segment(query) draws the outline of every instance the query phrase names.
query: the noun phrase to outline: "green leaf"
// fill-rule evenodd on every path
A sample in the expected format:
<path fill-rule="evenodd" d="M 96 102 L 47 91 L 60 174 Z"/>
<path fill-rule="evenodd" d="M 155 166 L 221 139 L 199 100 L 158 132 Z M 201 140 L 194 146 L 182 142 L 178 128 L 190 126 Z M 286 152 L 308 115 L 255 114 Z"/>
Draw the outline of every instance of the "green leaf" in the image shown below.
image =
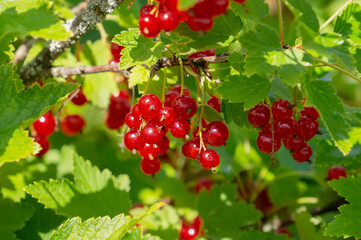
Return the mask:
<path fill-rule="evenodd" d="M 229 77 L 229 80 L 223 81 L 221 85 L 217 90 L 222 96 L 222 99 L 227 99 L 231 102 L 241 103 L 244 102 L 244 110 L 248 110 L 266 98 L 268 94 L 271 89 L 271 83 L 269 80 L 258 75 L 254 75 L 248 78 L 241 75 L 239 76 L 235 75 Z"/>
<path fill-rule="evenodd" d="M 248 77 L 254 74 L 261 74 L 268 75 L 272 74 L 276 71 L 285 84 L 292 86 L 294 86 L 301 81 L 302 76 L 305 71 L 308 62 L 304 61 L 305 53 L 299 49 L 282 49 L 280 45 L 278 32 L 267 25 L 258 24 L 255 30 L 246 32 L 240 37 L 240 41 L 248 53 L 245 60 L 245 73 Z"/>
<path fill-rule="evenodd" d="M 62 97 L 76 89 L 77 85 L 75 84 L 64 84 L 60 83 L 54 84 L 46 84 L 42 89 L 39 84 L 35 84 L 25 91 L 20 79 L 19 79 L 17 74 L 14 73 L 13 68 L 10 64 L 7 65 L 0 65 L 0 109 L 2 109 L 2 113 L 0 116 L 0 156 L 3 154 L 8 144 L 9 139 L 13 136 L 14 131 L 20 127 L 25 120 L 37 118 L 44 109 L 45 108 L 49 109 Z"/>
<path fill-rule="evenodd" d="M 252 21 L 259 22 L 261 18 L 262 18 L 268 15 L 269 9 L 269 5 L 263 0 L 253 0 L 251 1 L 246 1 L 245 3 L 241 4 L 231 1 L 230 8 L 235 14 L 239 16 L 248 24 L 245 25 L 249 28 L 248 23 L 249 25 Z"/>
<path fill-rule="evenodd" d="M 361 192 L 357 190 L 361 188 L 361 175 L 353 176 L 349 176 L 346 178 L 341 178 L 337 180 L 330 181 L 329 184 L 338 194 L 346 199 L 350 204 L 345 204 L 339 207 L 340 214 L 335 217 L 335 220 L 328 224 L 325 230 L 325 235 L 330 236 L 335 236 L 339 237 L 343 236 L 344 238 L 349 237 L 354 237 L 357 239 L 361 238 L 361 231 L 360 227 L 361 221 L 361 214 L 359 210 L 361 207 Z"/>
<path fill-rule="evenodd" d="M 220 186 L 214 186 L 209 193 L 202 191 L 199 195 L 197 203 L 199 213 L 204 222 L 205 233 L 210 239 L 227 238 L 225 237 L 236 239 L 241 232 L 240 227 L 254 223 L 262 217 L 262 214 L 251 205 L 244 202 L 235 202 L 238 193 L 235 185 L 222 185 Z"/>
<path fill-rule="evenodd" d="M 11 43 L 15 41 L 16 39 L 14 35 L 12 34 L 4 34 L 4 35 L 0 37 L 0 64 L 8 63 L 9 61 L 14 59 L 14 54 L 13 52 L 15 49 L 13 45 Z"/>
<path fill-rule="evenodd" d="M 128 193 L 130 181 L 128 175 L 120 175 L 115 178 L 107 168 L 101 172 L 97 167 L 92 166 L 90 162 L 74 154 L 73 159 L 73 167 L 74 183 L 66 179 L 61 182 L 57 180 L 50 180 L 49 182 L 41 181 L 28 186 L 25 190 L 48 208 L 52 209 L 58 214 L 68 217 L 78 216 L 84 219 L 95 217 L 108 215 L 112 217 L 120 213 L 126 213 L 130 208 L 131 204 Z"/>
<path fill-rule="evenodd" d="M 277 96 L 283 99 L 290 101 L 294 98 L 293 97 L 292 95 L 289 87 L 285 85 L 279 77 L 275 77 L 272 81 L 272 87 L 271 92 L 273 93 Z"/>
<path fill-rule="evenodd" d="M 232 12 L 228 12 L 228 14 L 225 14 L 220 17 L 214 18 L 214 25 L 212 29 L 208 32 L 203 34 L 199 34 L 199 32 L 195 32 L 189 29 L 189 27 L 184 23 L 180 24 L 176 30 L 180 35 L 188 37 L 194 41 L 186 45 L 199 49 L 207 49 L 212 47 L 221 46 L 227 46 L 236 39 L 238 38 L 238 35 L 242 28 L 243 24 L 241 18 L 237 16 Z"/>
<path fill-rule="evenodd" d="M 346 9 L 344 9 L 341 15 L 337 17 L 336 23 L 334 28 L 334 32 L 340 34 L 344 36 L 350 37 L 351 40 L 358 43 L 361 43 L 361 8 L 360 4 L 356 3 L 352 3 L 348 5 Z"/>
<path fill-rule="evenodd" d="M 15 239 L 14 232 L 21 229 L 25 226 L 25 222 L 33 215 L 34 209 L 32 205 L 21 203 L 16 203 L 8 199 L 0 200 L 0 235 L 2 239 Z"/>
<path fill-rule="evenodd" d="M 344 155 L 347 155 L 351 149 L 352 145 L 349 139 L 348 130 L 349 130 L 349 126 L 345 119 L 346 113 L 342 102 L 336 94 L 336 90 L 331 83 L 323 81 L 308 81 L 305 85 L 306 90 L 307 94 L 307 105 L 315 106 L 319 113 L 327 129 L 330 134 L 332 139 L 336 145 Z"/>
<path fill-rule="evenodd" d="M 178 3 L 177 9 L 182 11 L 187 10 L 192 7 L 197 3 L 197 0 L 180 0 Z"/>
<path fill-rule="evenodd" d="M 220 114 L 216 110 L 211 107 L 207 105 L 206 104 L 203 108 L 203 117 L 204 117 L 206 121 L 210 122 L 217 121 L 223 121 L 223 119 Z M 201 105 L 199 108 L 198 106 L 197 112 L 200 113 L 202 109 Z"/>
<path fill-rule="evenodd" d="M 274 232 L 259 232 L 254 230 L 250 230 L 252 231 L 242 232 L 239 238 L 237 239 L 242 240 L 281 240 L 286 240 L 288 239 L 287 235 L 283 234 L 276 235 Z"/>
<path fill-rule="evenodd" d="M 310 29 L 315 32 L 319 32 L 319 23 L 316 15 L 312 8 L 311 4 L 306 0 L 284 0 L 285 3 L 293 13 L 298 20 L 300 20 L 303 25 L 308 27 Z"/>
<path fill-rule="evenodd" d="M 128 83 L 129 87 L 130 88 L 139 84 L 147 83 L 148 80 L 150 75 L 150 70 L 142 66 L 135 66 L 135 67 L 131 69 L 131 73 L 129 77 Z"/>
<path fill-rule="evenodd" d="M 60 40 L 65 39 L 70 36 L 70 32 L 67 32 L 61 22 L 58 21 L 58 16 L 52 13 L 52 12 L 49 8 L 49 4 L 43 2 L 43 4 L 33 4 L 35 6 L 27 5 L 23 8 L 21 2 L 17 1 L 21 6 L 11 6 L 11 3 L 6 9 L 2 8 L 0 12 L 0 33 L 4 34 L 11 33 L 16 33 L 20 34 L 25 35 L 29 34 L 34 37 L 38 37 L 46 39 Z M 36 2 L 35 0 L 27 2 Z M 10 0 L 5 2 L 11 2 Z M 4 6 L 7 3 L 3 3 Z"/>
<path fill-rule="evenodd" d="M 315 155 L 314 164 L 315 166 L 324 167 L 328 167 L 338 165 L 357 167 L 361 165 L 361 144 L 353 146 L 351 150 L 347 156 L 344 156 L 340 150 L 334 146 L 334 145 L 331 141 L 323 139 L 318 144 L 317 149 Z"/>
<path fill-rule="evenodd" d="M 126 31 L 122 31 L 120 34 L 116 35 L 112 41 L 115 43 L 125 47 L 122 51 L 122 55 L 120 65 L 120 69 L 126 69 L 131 67 L 135 65 L 140 65 L 145 64 L 149 66 L 153 64 L 162 56 L 162 52 L 164 49 L 163 43 L 159 42 L 154 42 L 153 39 L 146 38 L 140 34 L 138 28 L 131 28 Z"/>
<path fill-rule="evenodd" d="M 223 100 L 222 103 L 222 111 L 224 115 L 225 120 L 227 124 L 231 123 L 232 121 L 236 124 L 241 127 L 245 126 L 248 127 L 252 127 L 249 122 L 248 119 L 248 112 L 244 112 L 244 104 L 242 103 L 234 103 L 230 102 L 227 100 Z"/>
<path fill-rule="evenodd" d="M 191 208 L 195 208 L 195 204 L 194 203 L 195 197 L 194 195 L 189 193 L 184 184 L 180 181 L 174 178 L 166 178 L 159 181 L 158 185 L 156 186 L 163 190 L 163 196 L 166 197 L 171 197 L 174 201 L 177 208 L 187 207 Z"/>
<path fill-rule="evenodd" d="M 293 215 L 299 235 L 300 235 L 300 239 L 311 239 L 328 240 L 332 240 L 328 237 L 324 236 L 322 229 L 320 231 L 319 226 L 314 225 L 311 221 L 311 217 L 312 217 L 308 212 L 304 211 L 303 211 Z"/>
<path fill-rule="evenodd" d="M 0 156 L 0 166 L 6 162 L 17 161 L 22 158 L 24 158 L 31 154 L 35 154 L 39 152 L 41 149 L 40 145 L 35 142 L 33 138 L 28 137 L 28 131 L 24 131 L 19 129 L 16 129 L 13 133 L 13 134 L 2 156 Z"/>

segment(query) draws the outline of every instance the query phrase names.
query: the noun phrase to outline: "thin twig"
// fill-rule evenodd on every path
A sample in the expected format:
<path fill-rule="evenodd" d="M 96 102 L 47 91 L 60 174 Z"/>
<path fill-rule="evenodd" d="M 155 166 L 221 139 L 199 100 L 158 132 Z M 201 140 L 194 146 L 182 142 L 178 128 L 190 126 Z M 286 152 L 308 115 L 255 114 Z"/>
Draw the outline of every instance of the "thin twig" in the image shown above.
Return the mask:
<path fill-rule="evenodd" d="M 48 77 L 60 77 L 67 78 L 71 76 L 76 75 L 90 74 L 104 72 L 117 72 L 122 73 L 125 77 L 129 77 L 130 73 L 128 70 L 124 70 L 120 69 L 118 64 L 109 64 L 111 65 L 93 66 L 87 66 L 67 67 L 52 67 L 48 73 L 45 75 Z"/>
<path fill-rule="evenodd" d="M 14 59 L 13 61 L 14 65 L 17 65 L 17 63 L 25 59 L 28 54 L 29 51 L 32 46 L 32 45 L 38 41 L 38 39 L 32 39 L 28 41 L 26 41 L 20 45 L 17 49 L 14 54 Z"/>

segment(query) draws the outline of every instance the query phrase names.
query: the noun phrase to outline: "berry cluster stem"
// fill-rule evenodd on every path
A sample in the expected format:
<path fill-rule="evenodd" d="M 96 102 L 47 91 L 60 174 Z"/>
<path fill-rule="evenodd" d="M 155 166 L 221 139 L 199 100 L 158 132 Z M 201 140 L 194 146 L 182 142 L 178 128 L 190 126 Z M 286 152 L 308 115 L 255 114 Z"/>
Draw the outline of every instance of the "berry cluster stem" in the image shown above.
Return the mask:
<path fill-rule="evenodd" d="M 166 82 L 167 80 L 167 70 L 165 67 L 164 72 L 163 86 L 162 93 L 162 104 L 164 107 L 165 97 Z"/>
<path fill-rule="evenodd" d="M 184 81 L 184 73 L 183 62 L 181 58 L 178 58 L 179 64 L 180 64 L 181 78 L 181 90 L 180 95 L 183 95 Z"/>
<path fill-rule="evenodd" d="M 275 153 L 274 149 L 275 145 L 274 134 L 275 134 L 274 125 L 274 120 L 272 110 L 270 112 L 271 133 L 272 133 L 272 152 L 270 154 L 271 159 L 272 157 L 274 168 L 277 164 L 277 162 L 275 158 Z M 270 100 L 268 96 L 266 98 L 267 103 L 270 108 L 271 109 L 272 109 L 272 105 Z"/>

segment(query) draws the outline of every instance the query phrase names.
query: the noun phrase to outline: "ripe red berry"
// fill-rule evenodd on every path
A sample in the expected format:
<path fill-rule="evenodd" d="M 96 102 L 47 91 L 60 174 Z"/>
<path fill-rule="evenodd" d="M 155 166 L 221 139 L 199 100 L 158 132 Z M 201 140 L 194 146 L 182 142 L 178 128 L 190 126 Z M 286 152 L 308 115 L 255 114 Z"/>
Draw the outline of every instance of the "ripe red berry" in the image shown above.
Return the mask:
<path fill-rule="evenodd" d="M 35 136 L 34 141 L 38 143 L 41 146 L 42 150 L 38 151 L 40 152 L 35 155 L 37 156 L 42 156 L 48 151 L 50 147 L 50 143 L 46 136 L 42 136 L 39 135 Z"/>
<path fill-rule="evenodd" d="M 153 123 L 149 122 L 142 130 L 142 132 L 141 134 L 143 139 L 145 143 L 153 144 L 154 143 L 159 143 L 163 138 L 163 134 L 160 128 L 160 127 Z"/>
<path fill-rule="evenodd" d="M 183 220 L 182 225 L 180 232 L 180 239 L 183 240 L 192 240 L 196 239 L 199 233 L 199 229 L 195 226 L 194 225 L 190 225 L 186 224 Z"/>
<path fill-rule="evenodd" d="M 175 113 L 177 119 L 187 120 L 194 116 L 197 111 L 197 105 L 195 100 L 190 96 L 186 95 L 184 95 L 177 97 L 174 101 L 172 107 L 174 109 Z"/>
<path fill-rule="evenodd" d="M 252 126 L 257 127 L 261 127 L 265 126 L 269 123 L 270 119 L 270 110 L 268 106 L 264 104 L 259 104 L 251 108 L 251 109 L 248 114 L 248 120 Z"/>
<path fill-rule="evenodd" d="M 177 8 L 178 0 L 164 0 L 164 7 L 169 10 L 173 11 L 177 11 Z"/>
<path fill-rule="evenodd" d="M 162 108 L 162 104 L 160 100 L 156 95 L 152 94 L 146 94 L 141 97 L 139 101 L 139 108 L 141 113 L 143 117 L 148 118 L 152 118 L 156 116 L 161 108 Z"/>
<path fill-rule="evenodd" d="M 292 117 L 285 120 L 281 120 L 276 122 L 275 127 L 275 133 L 281 138 L 287 138 L 292 136 L 296 134 L 297 132 L 297 121 Z"/>
<path fill-rule="evenodd" d="M 319 114 L 317 110 L 313 107 L 304 107 L 304 108 L 300 113 L 302 117 L 308 117 L 312 119 L 316 119 L 315 120 L 319 117 Z"/>
<path fill-rule="evenodd" d="M 108 112 L 108 114 L 106 116 L 105 122 L 106 126 L 110 129 L 117 130 L 124 124 L 124 119 L 123 117 L 119 117 L 115 114 L 112 114 L 112 112 Z"/>
<path fill-rule="evenodd" d="M 206 149 L 208 150 L 203 150 L 200 154 L 199 162 L 202 167 L 206 169 L 210 169 L 214 168 L 218 166 L 220 162 L 220 158 L 218 154 L 215 150 L 211 149 Z"/>
<path fill-rule="evenodd" d="M 343 166 L 339 165 L 337 166 L 333 166 L 328 169 L 328 180 L 332 180 L 337 179 L 337 180 L 341 177 L 345 177 L 345 178 L 347 177 L 347 173 L 345 168 Z"/>
<path fill-rule="evenodd" d="M 114 59 L 115 59 L 119 61 L 120 60 L 121 54 L 120 55 L 121 51 L 126 47 L 124 47 L 112 42 L 110 48 L 112 56 L 113 54 Z"/>
<path fill-rule="evenodd" d="M 132 110 L 132 114 L 135 116 L 133 117 L 141 117 L 141 112 L 139 106 L 139 104 L 137 103 L 133 106 Z"/>
<path fill-rule="evenodd" d="M 218 112 L 220 113 L 221 111 L 221 100 L 217 99 L 219 98 L 213 97 L 207 101 L 207 104 Z"/>
<path fill-rule="evenodd" d="M 189 133 L 190 129 L 190 125 L 188 121 L 180 119 L 176 119 L 172 124 L 169 129 L 172 135 L 177 138 L 183 138 Z"/>
<path fill-rule="evenodd" d="M 299 133 L 300 138 L 307 142 L 308 141 L 315 136 L 318 130 L 319 126 L 317 119 L 313 119 L 306 117 L 301 117 L 298 122 L 299 129 Z"/>
<path fill-rule="evenodd" d="M 214 16 L 220 16 L 226 12 L 229 6 L 229 0 L 213 0 L 211 1 L 210 2 L 209 9 L 213 17 Z"/>
<path fill-rule="evenodd" d="M 200 152 L 200 138 L 198 137 L 194 137 L 193 139 L 183 144 L 182 148 L 182 152 L 185 157 L 192 159 L 196 159 Z"/>
<path fill-rule="evenodd" d="M 153 159 L 153 160 L 147 158 L 143 158 L 145 159 L 142 159 L 140 165 L 142 172 L 148 175 L 152 175 L 158 173 L 160 171 L 161 165 L 161 164 L 158 158 Z"/>
<path fill-rule="evenodd" d="M 212 17 L 206 18 L 202 18 L 194 17 L 190 16 L 187 21 L 187 24 L 189 28 L 193 31 L 201 31 L 206 32 L 212 29 L 213 25 L 213 21 Z"/>
<path fill-rule="evenodd" d="M 127 148 L 132 151 L 134 149 L 139 150 L 143 148 L 145 144 L 141 136 L 138 132 L 138 131 L 134 129 L 127 132 L 124 137 L 124 143 Z"/>
<path fill-rule="evenodd" d="M 294 149 L 298 148 L 303 145 L 304 142 L 301 139 L 297 138 L 293 137 L 295 136 L 291 136 L 287 138 L 285 138 L 283 139 L 283 143 L 286 149 L 292 150 L 296 150 Z"/>
<path fill-rule="evenodd" d="M 153 9 L 155 9 L 156 6 L 152 4 L 147 4 L 143 6 L 140 10 L 140 15 L 149 14 L 151 13 Z"/>
<path fill-rule="evenodd" d="M 168 138 L 169 137 L 164 136 L 163 137 L 162 141 L 158 144 L 159 146 L 159 154 L 163 154 L 167 153 L 167 152 L 169 149 L 170 142 Z"/>
<path fill-rule="evenodd" d="M 139 153 L 142 157 L 150 159 L 155 159 L 156 157 L 159 153 L 160 148 L 158 144 L 151 144 L 145 143 L 145 144 L 143 148 L 139 150 Z"/>
<path fill-rule="evenodd" d="M 291 117 L 292 117 L 293 113 L 292 105 L 287 100 L 281 99 L 276 101 L 275 101 L 272 106 L 272 110 L 273 116 L 276 120 L 285 120 Z"/>
<path fill-rule="evenodd" d="M 209 192 L 214 184 L 212 180 L 211 179 L 207 177 L 204 177 L 198 180 L 194 190 L 196 194 L 200 194 L 198 193 L 203 189 L 204 189 L 208 192 Z M 196 219 L 195 222 L 197 224 L 193 224 L 198 228 L 199 228 L 201 224 L 201 219 Z"/>
<path fill-rule="evenodd" d="M 131 95 L 129 91 L 125 89 L 120 89 L 118 93 L 113 93 L 110 98 L 110 102 L 114 101 L 115 98 L 120 98 L 124 99 L 128 101 L 130 101 L 131 97 Z"/>
<path fill-rule="evenodd" d="M 216 52 L 215 49 L 210 49 L 206 50 L 194 53 L 189 55 L 187 58 L 197 58 L 210 56 L 214 56 Z"/>
<path fill-rule="evenodd" d="M 72 136 L 76 135 L 84 128 L 86 123 L 84 118 L 81 116 L 76 114 L 74 115 L 68 115 L 60 121 L 60 123 L 61 129 L 64 134 L 68 136 Z"/>
<path fill-rule="evenodd" d="M 260 132 L 258 137 L 257 140 L 257 145 L 259 149 L 262 153 L 271 153 L 272 151 L 272 144 L 273 146 L 272 137 L 272 132 L 268 131 L 266 132 Z M 281 138 L 277 137 L 279 136 L 274 135 L 274 152 L 276 152 L 280 149 L 281 145 Z"/>
<path fill-rule="evenodd" d="M 295 161 L 301 163 L 307 161 L 312 155 L 312 148 L 306 143 L 304 143 L 301 147 L 297 148 L 296 149 L 292 151 L 292 156 Z"/>
<path fill-rule="evenodd" d="M 74 93 L 70 95 L 71 100 L 74 104 L 79 106 L 84 105 L 88 101 L 86 97 L 83 92 L 83 88 L 80 88 L 80 89 L 76 95 L 74 96 L 73 97 Z"/>
<path fill-rule="evenodd" d="M 178 93 L 180 96 L 181 94 L 181 89 L 182 89 L 181 85 L 177 84 L 179 85 L 175 85 L 172 89 L 172 91 L 174 91 Z M 190 93 L 189 89 L 185 86 L 183 86 L 183 95 L 190 95 Z"/>
<path fill-rule="evenodd" d="M 212 146 L 216 147 L 224 145 L 227 140 L 229 136 L 229 131 L 227 126 L 223 123 L 219 121 L 213 121 L 207 125 L 206 129 L 204 132 L 204 141 L 208 144 Z"/>
<path fill-rule="evenodd" d="M 173 122 L 175 118 L 175 114 L 173 109 L 168 107 L 162 107 L 159 111 L 156 117 L 160 124 L 163 125 L 167 125 L 173 123 Z"/>
<path fill-rule="evenodd" d="M 132 113 L 128 113 L 125 118 L 125 122 L 126 124 L 129 128 L 138 129 L 140 127 L 142 120 L 140 117 L 135 117 Z"/>
<path fill-rule="evenodd" d="M 198 1 L 194 6 L 190 14 L 191 14 L 191 16 L 199 18 L 210 18 L 213 16 L 210 7 L 212 1 L 213 3 L 213 0 L 204 0 L 202 1 Z"/>
<path fill-rule="evenodd" d="M 130 105 L 128 101 L 123 98 L 115 97 L 111 97 L 109 106 L 108 107 L 108 112 L 110 112 L 114 115 L 116 115 L 123 118 L 123 122 L 125 117 L 130 111 Z"/>
<path fill-rule="evenodd" d="M 143 36 L 149 38 L 153 38 L 157 36 L 161 31 L 161 23 L 158 18 L 157 19 L 154 15 L 148 14 L 144 14 L 140 16 L 139 21 L 139 27 L 141 32 Z"/>
<path fill-rule="evenodd" d="M 169 10 L 166 10 L 159 13 L 158 17 L 161 23 L 162 29 L 166 31 L 170 31 L 176 29 L 179 23 L 177 13 Z"/>
<path fill-rule="evenodd" d="M 180 94 L 178 92 L 174 91 L 169 91 L 165 96 L 164 106 L 167 107 L 172 107 L 172 105 L 174 101 Z"/>
<path fill-rule="evenodd" d="M 56 126 L 56 122 L 54 117 L 51 112 L 47 112 L 39 118 L 33 123 L 34 130 L 36 131 L 38 135 L 43 136 L 49 136 L 53 133 Z"/>
<path fill-rule="evenodd" d="M 179 23 L 182 23 L 186 21 L 189 17 L 188 13 L 183 11 L 179 11 L 177 12 L 178 16 L 178 19 Z"/>

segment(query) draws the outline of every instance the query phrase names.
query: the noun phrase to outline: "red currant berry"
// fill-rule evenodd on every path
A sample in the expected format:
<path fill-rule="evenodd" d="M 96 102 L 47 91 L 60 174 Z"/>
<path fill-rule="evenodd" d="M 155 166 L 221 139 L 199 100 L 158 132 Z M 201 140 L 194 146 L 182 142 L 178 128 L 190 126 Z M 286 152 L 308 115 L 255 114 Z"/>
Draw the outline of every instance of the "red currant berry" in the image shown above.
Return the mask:
<path fill-rule="evenodd" d="M 176 12 L 168 11 L 170 10 L 166 10 L 161 12 L 160 12 L 158 16 L 160 20 L 161 24 L 163 30 L 168 31 L 170 31 L 176 29 L 179 23 L 178 18 L 178 16 Z"/>
<path fill-rule="evenodd" d="M 281 99 L 276 101 L 275 101 L 272 106 L 272 110 L 273 116 L 276 120 L 285 120 L 293 116 L 293 111 L 292 106 L 289 101 Z"/>
<path fill-rule="evenodd" d="M 220 16 L 226 12 L 229 6 L 229 0 L 213 0 L 211 1 L 210 2 L 209 9 L 213 17 L 214 16 Z"/>
<path fill-rule="evenodd" d="M 113 99 L 112 97 L 107 111 L 112 113 L 112 115 L 117 115 L 118 117 L 123 119 L 123 122 L 125 117 L 130 111 L 130 106 L 128 101 L 122 98 L 114 97 Z"/>
<path fill-rule="evenodd" d="M 140 126 L 142 122 L 142 119 L 140 117 L 136 118 L 132 113 L 128 113 L 125 118 L 125 122 L 126 124 L 129 128 L 138 129 Z"/>
<path fill-rule="evenodd" d="M 159 111 L 156 117 L 160 124 L 163 125 L 167 125 L 173 123 L 173 122 L 175 119 L 175 114 L 173 109 L 168 107 L 162 107 Z"/>
<path fill-rule="evenodd" d="M 140 10 L 140 15 L 149 14 L 151 13 L 153 9 L 155 9 L 156 6 L 152 4 L 147 4 L 143 6 Z"/>
<path fill-rule="evenodd" d="M 139 153 L 142 157 L 147 158 L 152 160 L 155 159 L 158 154 L 160 149 L 158 144 L 151 144 L 145 143 L 145 144 L 143 148 L 139 150 Z"/>
<path fill-rule="evenodd" d="M 161 31 L 161 23 L 158 18 L 157 19 L 154 15 L 148 14 L 144 14 L 140 16 L 139 21 L 139 27 L 141 32 L 143 36 L 149 38 L 153 38 L 157 36 Z"/>
<path fill-rule="evenodd" d="M 118 130 L 124 123 L 124 119 L 123 117 L 119 117 L 115 114 L 111 113 L 113 112 L 108 112 L 108 113 L 105 120 L 106 125 L 109 129 Z"/>
<path fill-rule="evenodd" d="M 161 108 L 162 108 L 162 104 L 160 100 L 156 95 L 152 94 L 146 94 L 141 97 L 139 101 L 139 108 L 141 113 L 143 117 L 151 119 L 152 118 L 156 116 Z"/>
<path fill-rule="evenodd" d="M 177 12 L 178 16 L 178 21 L 181 23 L 185 22 L 189 17 L 188 13 L 183 11 L 179 11 Z"/>
<path fill-rule="evenodd" d="M 139 150 L 143 148 L 145 144 L 141 136 L 138 132 L 138 131 L 134 129 L 127 132 L 124 137 L 124 143 L 127 148 L 132 151 L 133 151 L 133 149 Z"/>
<path fill-rule="evenodd" d="M 141 117 L 141 112 L 139 106 L 139 104 L 137 103 L 133 106 L 132 111 L 132 113 L 134 117 Z"/>
<path fill-rule="evenodd" d="M 121 56 L 120 52 L 121 54 L 121 51 L 126 47 L 124 47 L 112 42 L 110 48 L 112 54 L 114 59 L 118 60 L 119 61 Z"/>
<path fill-rule="evenodd" d="M 182 152 L 185 157 L 188 158 L 192 159 L 196 159 L 200 152 L 200 141 L 199 137 L 196 137 L 191 140 L 183 144 L 182 148 Z"/>
<path fill-rule="evenodd" d="M 191 13 L 193 17 L 202 18 L 210 18 L 213 16 L 212 13 L 211 9 L 211 5 L 213 1 L 214 0 L 205 0 L 201 1 L 198 1 L 193 8 L 191 12 Z"/>
<path fill-rule="evenodd" d="M 248 120 L 252 126 L 257 127 L 261 127 L 265 126 L 269 123 L 270 119 L 270 110 L 268 106 L 264 104 L 259 104 L 251 108 L 251 109 L 248 114 Z"/>
<path fill-rule="evenodd" d="M 219 98 L 213 97 L 207 101 L 207 104 L 218 112 L 220 113 L 221 111 L 221 100 L 217 99 Z"/>
<path fill-rule="evenodd" d="M 54 116 L 50 113 L 52 112 L 47 112 L 39 118 L 33 123 L 33 126 L 38 135 L 43 136 L 49 136 L 53 133 L 56 126 L 56 122 Z"/>
<path fill-rule="evenodd" d="M 207 18 L 202 18 L 192 17 L 192 16 L 188 18 L 187 23 L 188 27 L 193 31 L 201 31 L 206 32 L 212 29 L 213 25 L 213 20 L 211 17 Z"/>
<path fill-rule="evenodd" d="M 50 143 L 46 136 L 42 136 L 39 135 L 35 136 L 34 141 L 38 143 L 41 147 L 42 149 L 39 151 L 40 152 L 35 155 L 41 157 L 42 156 L 48 151 L 50 147 Z"/>
<path fill-rule="evenodd" d="M 172 107 L 172 105 L 174 101 L 180 94 L 178 92 L 174 91 L 169 91 L 165 96 L 164 106 L 167 107 Z"/>
<path fill-rule="evenodd" d="M 309 160 L 312 155 L 312 148 L 306 143 L 304 143 L 301 147 L 297 148 L 296 149 L 292 151 L 292 156 L 295 161 L 301 163 L 306 161 Z"/>
<path fill-rule="evenodd" d="M 173 91 L 177 92 L 180 96 L 181 94 L 181 89 L 182 89 L 181 85 L 175 85 L 172 90 Z M 185 86 L 183 86 L 183 95 L 190 95 L 190 93 L 189 89 Z"/>
<path fill-rule="evenodd" d="M 159 143 L 163 138 L 163 134 L 159 127 L 156 124 L 152 123 L 148 123 L 142 130 L 142 137 L 145 143 L 153 144 L 154 143 Z"/>
<path fill-rule="evenodd" d="M 110 98 L 110 102 L 114 101 L 115 98 L 119 98 L 126 99 L 124 100 L 130 101 L 131 97 L 131 95 L 129 91 L 125 89 L 120 89 L 118 93 L 116 93 L 112 94 Z"/>
<path fill-rule="evenodd" d="M 340 177 L 344 177 L 347 178 L 347 174 L 346 170 L 343 166 L 339 165 L 337 166 L 333 166 L 329 168 L 328 173 L 328 180 L 332 180 L 337 179 L 337 181 Z"/>
<path fill-rule="evenodd" d="M 160 171 L 161 165 L 161 164 L 158 158 L 153 159 L 153 160 L 147 158 L 143 158 L 145 159 L 142 159 L 140 165 L 142 172 L 148 175 L 152 175 L 158 173 Z"/>
<path fill-rule="evenodd" d="M 192 240 L 196 239 L 199 233 L 199 230 L 193 225 L 188 225 L 184 223 L 184 221 L 183 220 L 182 225 L 180 232 L 180 239 L 183 240 Z"/>
<path fill-rule="evenodd" d="M 296 134 L 297 132 L 297 121 L 292 117 L 285 120 L 281 120 L 276 122 L 275 127 L 275 133 L 281 138 L 287 138 L 292 136 Z"/>
<path fill-rule="evenodd" d="M 319 124 L 317 120 L 306 117 L 301 117 L 298 122 L 299 130 L 299 136 L 306 142 L 308 141 L 315 136 L 318 130 L 319 126 Z"/>
<path fill-rule="evenodd" d="M 173 103 L 172 108 L 174 109 L 175 113 L 177 119 L 187 120 L 194 116 L 197 111 L 197 105 L 195 100 L 190 96 L 186 95 L 182 95 L 182 96 L 177 97 Z"/>
<path fill-rule="evenodd" d="M 174 137 L 179 138 L 183 138 L 189 133 L 190 129 L 190 125 L 188 121 L 179 119 L 176 119 L 172 124 L 170 127 L 170 132 Z"/>
<path fill-rule="evenodd" d="M 210 191 L 214 184 L 212 180 L 209 178 L 205 177 L 198 180 L 194 190 L 196 194 L 200 194 L 198 193 L 203 189 L 204 189 L 208 192 Z M 198 228 L 200 228 L 201 225 L 201 219 L 196 219 L 195 222 L 197 224 L 193 224 Z M 200 222 L 198 222 L 199 220 Z"/>
<path fill-rule="evenodd" d="M 178 0 L 164 0 L 164 7 L 169 10 L 173 11 L 177 11 L 177 8 Z"/>
<path fill-rule="evenodd" d="M 169 137 L 164 136 L 163 137 L 162 141 L 158 144 L 159 146 L 159 154 L 163 154 L 167 153 L 167 152 L 169 149 L 170 142 L 168 138 Z"/>
<path fill-rule="evenodd" d="M 197 58 L 210 56 L 214 56 L 216 52 L 215 49 L 210 49 L 206 50 L 194 53 L 189 55 L 187 58 L 191 59 L 192 58 Z"/>
<path fill-rule="evenodd" d="M 199 161 L 201 166 L 206 169 L 210 169 L 214 168 L 218 166 L 220 162 L 220 158 L 218 154 L 215 150 L 211 149 L 207 149 L 207 150 L 201 152 L 200 155 Z"/>
<path fill-rule="evenodd" d="M 88 101 L 86 97 L 83 92 L 83 88 L 80 88 L 80 89 L 76 95 L 74 97 L 72 93 L 71 95 L 71 97 L 70 95 L 71 100 L 74 104 L 79 106 L 84 105 Z"/>
<path fill-rule="evenodd" d="M 271 153 L 272 151 L 272 147 L 273 143 L 272 138 L 272 132 L 260 132 L 258 137 L 257 140 L 257 145 L 259 149 L 262 153 Z M 281 145 L 281 138 L 275 135 L 274 138 L 274 152 L 276 152 L 280 149 Z"/>
<path fill-rule="evenodd" d="M 308 117 L 312 119 L 316 119 L 315 120 L 320 116 L 317 110 L 313 107 L 304 107 L 304 108 L 300 113 L 302 117 Z"/>
<path fill-rule="evenodd" d="M 62 130 L 64 134 L 68 136 L 72 136 L 76 135 L 84 128 L 86 123 L 84 118 L 82 116 L 75 114 L 77 115 L 67 115 L 66 117 L 61 120 L 60 125 Z"/>
<path fill-rule="evenodd" d="M 216 147 L 224 145 L 227 140 L 229 136 L 229 134 L 228 127 L 223 123 L 219 121 L 213 121 L 207 125 L 206 129 L 204 132 L 204 141 L 208 144 L 212 146 Z"/>
<path fill-rule="evenodd" d="M 291 136 L 287 138 L 285 138 L 283 139 L 283 143 L 286 149 L 293 150 L 302 146 L 304 142 L 301 139 L 297 138 L 293 137 L 295 136 Z"/>

